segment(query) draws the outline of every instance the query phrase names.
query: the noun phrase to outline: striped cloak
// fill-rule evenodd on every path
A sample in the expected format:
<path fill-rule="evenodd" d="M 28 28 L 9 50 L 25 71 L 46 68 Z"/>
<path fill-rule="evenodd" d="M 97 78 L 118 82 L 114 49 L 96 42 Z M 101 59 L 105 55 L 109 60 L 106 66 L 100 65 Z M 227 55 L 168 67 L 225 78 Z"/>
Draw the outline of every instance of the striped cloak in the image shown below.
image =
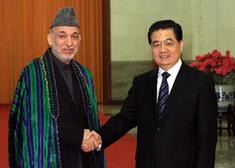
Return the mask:
<path fill-rule="evenodd" d="M 55 168 L 62 167 L 60 157 L 60 151 L 58 135 L 58 127 L 56 119 L 53 116 L 58 113 L 59 106 L 54 69 L 52 60 L 49 48 L 43 56 L 34 60 L 25 67 L 22 72 L 16 88 L 15 95 L 13 100 L 9 118 L 9 163 L 11 168 L 21 167 L 28 168 Z M 88 125 L 91 130 L 98 130 L 100 125 L 99 124 L 96 95 L 94 88 L 92 76 L 88 69 L 77 62 L 73 60 L 72 63 L 75 73 L 81 89 L 84 109 L 87 115 Z M 103 152 L 93 152 L 95 153 L 97 168 L 102 168 L 106 167 L 105 165 Z"/>

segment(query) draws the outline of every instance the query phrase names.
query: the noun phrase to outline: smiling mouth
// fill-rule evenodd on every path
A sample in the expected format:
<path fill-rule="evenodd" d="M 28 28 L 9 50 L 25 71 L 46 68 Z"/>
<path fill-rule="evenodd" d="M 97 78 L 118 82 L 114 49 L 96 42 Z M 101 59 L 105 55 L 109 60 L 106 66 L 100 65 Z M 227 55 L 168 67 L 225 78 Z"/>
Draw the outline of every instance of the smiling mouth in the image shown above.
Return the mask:
<path fill-rule="evenodd" d="M 165 55 L 160 55 L 161 60 L 162 59 L 166 59 L 170 57 L 171 56 L 167 55 L 163 54 Z"/>
<path fill-rule="evenodd" d="M 74 49 L 63 49 L 63 52 L 66 53 L 73 53 L 74 51 Z"/>

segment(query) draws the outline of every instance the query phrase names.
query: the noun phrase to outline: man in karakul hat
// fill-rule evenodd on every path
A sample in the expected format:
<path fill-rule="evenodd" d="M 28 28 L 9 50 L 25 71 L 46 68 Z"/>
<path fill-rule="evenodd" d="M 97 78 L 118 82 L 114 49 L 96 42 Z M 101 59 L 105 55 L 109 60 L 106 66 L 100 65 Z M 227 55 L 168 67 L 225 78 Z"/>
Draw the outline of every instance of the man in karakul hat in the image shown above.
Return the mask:
<path fill-rule="evenodd" d="M 22 70 L 17 86 L 10 113 L 9 122 L 9 164 L 11 168 L 20 167 L 34 167 L 45 168 L 49 167 L 78 168 L 104 168 L 104 159 L 102 151 L 86 152 L 97 148 L 101 142 L 100 136 L 93 136 L 96 134 L 93 130 L 97 131 L 99 127 L 99 123 L 97 111 L 97 105 L 92 76 L 88 69 L 72 58 L 77 54 L 79 47 L 81 38 L 80 31 L 80 26 L 75 14 L 74 9 L 70 7 L 66 7 L 59 10 L 51 25 L 49 33 L 47 37 L 50 47 L 43 56 L 32 61 Z"/>

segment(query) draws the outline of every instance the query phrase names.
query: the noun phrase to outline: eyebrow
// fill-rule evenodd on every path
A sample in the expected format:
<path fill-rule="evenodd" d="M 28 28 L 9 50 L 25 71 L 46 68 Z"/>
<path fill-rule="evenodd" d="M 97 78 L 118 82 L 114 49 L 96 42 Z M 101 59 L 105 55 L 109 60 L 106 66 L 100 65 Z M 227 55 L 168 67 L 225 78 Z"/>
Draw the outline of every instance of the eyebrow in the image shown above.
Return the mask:
<path fill-rule="evenodd" d="M 62 30 L 57 33 L 61 34 L 68 34 L 64 31 Z M 77 32 L 73 32 L 72 35 L 79 35 L 79 33 Z"/>
<path fill-rule="evenodd" d="M 64 33 L 66 32 L 62 30 L 57 33 Z"/>
<path fill-rule="evenodd" d="M 79 33 L 77 32 L 75 32 L 71 34 L 75 35 L 79 35 Z"/>
<path fill-rule="evenodd" d="M 175 40 L 171 38 L 168 38 L 162 41 L 170 40 Z M 155 42 L 162 42 L 158 40 L 157 40 L 152 41 Z"/>

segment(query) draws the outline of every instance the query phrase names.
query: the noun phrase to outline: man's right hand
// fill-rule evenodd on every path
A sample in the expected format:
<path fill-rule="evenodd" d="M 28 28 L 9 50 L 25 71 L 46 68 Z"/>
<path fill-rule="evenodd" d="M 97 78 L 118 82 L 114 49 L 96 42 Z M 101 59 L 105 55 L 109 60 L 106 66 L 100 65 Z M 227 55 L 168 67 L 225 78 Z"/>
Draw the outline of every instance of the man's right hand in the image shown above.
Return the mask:
<path fill-rule="evenodd" d="M 100 135 L 94 131 L 90 131 L 89 129 L 84 129 L 83 139 L 82 143 L 81 148 L 84 152 L 88 152 L 96 150 L 100 148 L 102 143 L 102 141 Z"/>

